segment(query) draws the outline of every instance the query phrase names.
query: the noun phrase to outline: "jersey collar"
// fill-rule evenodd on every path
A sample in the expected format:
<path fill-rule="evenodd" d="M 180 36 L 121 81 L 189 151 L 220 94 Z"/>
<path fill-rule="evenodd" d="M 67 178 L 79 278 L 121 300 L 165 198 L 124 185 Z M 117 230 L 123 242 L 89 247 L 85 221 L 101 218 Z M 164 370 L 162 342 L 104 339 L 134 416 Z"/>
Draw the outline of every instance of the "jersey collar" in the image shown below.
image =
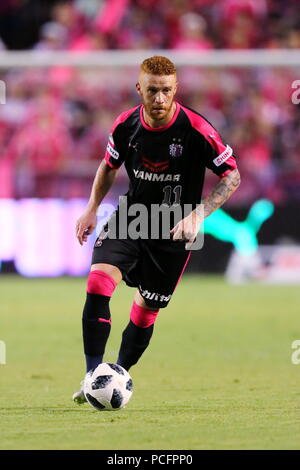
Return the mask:
<path fill-rule="evenodd" d="M 150 131 L 154 131 L 154 132 L 158 131 L 162 131 L 167 129 L 173 125 L 177 118 L 180 110 L 180 107 L 178 103 L 176 102 L 175 101 L 176 107 L 176 109 L 172 118 L 165 126 L 162 126 L 154 128 L 150 126 L 146 123 L 144 119 L 143 114 L 144 105 L 141 106 L 140 111 L 140 119 L 142 124 L 144 128 Z"/>

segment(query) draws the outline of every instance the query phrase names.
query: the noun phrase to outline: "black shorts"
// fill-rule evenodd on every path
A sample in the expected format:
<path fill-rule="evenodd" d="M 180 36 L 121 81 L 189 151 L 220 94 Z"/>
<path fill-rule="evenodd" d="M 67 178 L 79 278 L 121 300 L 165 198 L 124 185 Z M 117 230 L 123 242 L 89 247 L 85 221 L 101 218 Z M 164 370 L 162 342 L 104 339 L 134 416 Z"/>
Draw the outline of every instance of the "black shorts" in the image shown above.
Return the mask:
<path fill-rule="evenodd" d="M 95 243 L 92 259 L 92 264 L 104 263 L 118 267 L 122 274 L 123 279 L 128 286 L 138 288 L 141 295 L 148 306 L 154 309 L 163 308 L 167 306 L 185 268 L 187 264 L 191 252 L 178 247 L 178 243 L 184 242 L 174 242 L 170 240 L 118 239 L 103 238 L 105 228 L 100 234 Z"/>

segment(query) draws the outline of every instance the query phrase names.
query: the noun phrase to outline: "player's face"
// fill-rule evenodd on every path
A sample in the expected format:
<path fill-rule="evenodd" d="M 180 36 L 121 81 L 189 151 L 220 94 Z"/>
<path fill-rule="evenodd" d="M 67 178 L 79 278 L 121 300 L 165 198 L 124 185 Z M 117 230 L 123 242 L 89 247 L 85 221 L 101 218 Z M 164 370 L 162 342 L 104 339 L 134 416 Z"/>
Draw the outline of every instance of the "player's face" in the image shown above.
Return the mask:
<path fill-rule="evenodd" d="M 139 77 L 139 81 L 136 86 L 138 92 L 142 98 L 142 101 L 144 105 L 146 114 L 155 122 L 157 121 L 163 124 L 163 121 L 166 121 L 172 111 L 174 101 L 174 97 L 177 89 L 176 75 L 167 75 L 163 76 L 141 73 Z"/>

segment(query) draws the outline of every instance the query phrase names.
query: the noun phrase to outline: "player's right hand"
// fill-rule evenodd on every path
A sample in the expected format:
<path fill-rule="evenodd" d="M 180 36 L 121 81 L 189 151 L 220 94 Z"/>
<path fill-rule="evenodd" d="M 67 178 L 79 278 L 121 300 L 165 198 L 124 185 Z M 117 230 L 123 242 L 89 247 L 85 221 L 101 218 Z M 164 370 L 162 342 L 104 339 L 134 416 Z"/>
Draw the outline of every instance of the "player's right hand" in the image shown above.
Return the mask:
<path fill-rule="evenodd" d="M 76 236 L 81 246 L 83 243 L 87 241 L 88 235 L 90 235 L 96 227 L 97 223 L 97 219 L 96 212 L 94 211 L 85 211 L 81 217 L 77 220 L 76 225 Z"/>

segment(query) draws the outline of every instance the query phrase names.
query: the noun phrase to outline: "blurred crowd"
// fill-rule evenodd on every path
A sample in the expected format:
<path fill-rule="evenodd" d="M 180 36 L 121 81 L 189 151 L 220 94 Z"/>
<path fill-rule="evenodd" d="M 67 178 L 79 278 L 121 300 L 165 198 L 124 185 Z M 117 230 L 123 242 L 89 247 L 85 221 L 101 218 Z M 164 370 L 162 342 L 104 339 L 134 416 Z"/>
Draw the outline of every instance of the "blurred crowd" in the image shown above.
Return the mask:
<path fill-rule="evenodd" d="M 38 50 L 74 50 L 171 48 L 176 49 L 252 48 L 300 48 L 300 19 L 298 2 L 291 0 L 173 0 L 76 0 L 69 2 L 7 0 L 0 3 L 0 29 L 1 47 L 10 49 L 31 48 Z M 7 96 L 5 105 L 0 105 L 0 197 L 88 197 L 94 174 L 104 154 L 110 127 L 119 113 L 139 103 L 135 88 L 137 69 L 129 67 L 120 74 L 116 69 L 101 68 L 79 69 L 59 66 L 46 69 L 0 69 L 0 79 L 6 83 Z M 178 101 L 199 111 L 219 130 L 225 141 L 233 147 L 239 161 L 243 183 L 229 204 L 247 204 L 261 197 L 267 197 L 278 203 L 300 198 L 300 106 L 292 103 L 292 82 L 299 77 L 299 71 L 291 68 L 205 69 L 194 67 L 183 67 L 178 69 L 179 85 Z M 127 183 L 125 172 L 121 170 L 118 189 L 122 191 Z M 216 180 L 209 176 L 206 189 Z M 34 23 L 30 29 L 23 26 L 30 21 Z"/>
<path fill-rule="evenodd" d="M 30 48 L 58 50 L 141 49 L 165 48 L 176 49 L 195 49 L 199 50 L 217 48 L 241 49 L 246 48 L 300 48 L 300 21 L 299 0 L 81 0 L 0 0 L 0 35 L 3 47 L 10 49 L 21 49 Z"/>

